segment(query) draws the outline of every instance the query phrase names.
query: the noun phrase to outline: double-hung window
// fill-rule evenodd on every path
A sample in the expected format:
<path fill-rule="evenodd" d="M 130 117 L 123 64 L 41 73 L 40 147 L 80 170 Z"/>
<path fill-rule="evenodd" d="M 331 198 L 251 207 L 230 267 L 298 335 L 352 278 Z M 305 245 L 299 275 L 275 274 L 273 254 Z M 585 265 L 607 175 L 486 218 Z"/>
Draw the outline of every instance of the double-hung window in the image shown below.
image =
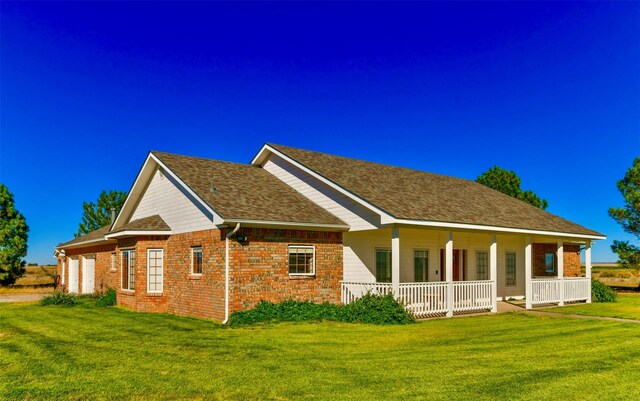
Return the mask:
<path fill-rule="evenodd" d="M 506 252 L 505 258 L 506 272 L 506 286 L 516 286 L 516 252 Z"/>
<path fill-rule="evenodd" d="M 545 272 L 548 273 L 554 273 L 556 270 L 556 254 L 554 253 L 545 253 Z"/>
<path fill-rule="evenodd" d="M 202 273 L 203 255 L 201 246 L 191 247 L 191 274 L 197 275 Z"/>
<path fill-rule="evenodd" d="M 135 286 L 135 269 L 136 267 L 135 250 L 124 250 L 121 252 L 122 262 L 122 289 L 129 290 L 134 290 Z"/>
<path fill-rule="evenodd" d="M 147 249 L 147 293 L 163 293 L 163 264 L 164 260 L 163 255 L 163 249 Z"/>
<path fill-rule="evenodd" d="M 476 251 L 476 256 L 477 280 L 488 280 L 488 253 L 485 251 Z"/>
<path fill-rule="evenodd" d="M 414 250 L 414 282 L 428 282 L 428 250 Z"/>
<path fill-rule="evenodd" d="M 376 282 L 391 282 L 391 249 L 375 249 L 376 275 Z"/>
<path fill-rule="evenodd" d="M 315 265 L 314 258 L 315 250 L 314 246 L 304 246 L 292 245 L 288 247 L 289 265 L 289 275 L 305 275 L 310 276 L 315 274 Z"/>

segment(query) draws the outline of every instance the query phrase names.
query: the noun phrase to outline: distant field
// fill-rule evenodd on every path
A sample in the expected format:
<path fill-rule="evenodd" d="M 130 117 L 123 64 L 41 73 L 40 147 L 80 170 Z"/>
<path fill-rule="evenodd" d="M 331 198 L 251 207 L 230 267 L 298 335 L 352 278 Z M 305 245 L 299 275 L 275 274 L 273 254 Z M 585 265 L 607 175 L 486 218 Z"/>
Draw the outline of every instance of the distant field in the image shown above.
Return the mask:
<path fill-rule="evenodd" d="M 640 285 L 640 270 L 624 268 L 615 263 L 611 263 L 609 264 L 602 264 L 594 265 L 592 269 L 592 276 L 605 284 L 614 287 L 618 287 L 622 289 L 637 289 Z"/>
<path fill-rule="evenodd" d="M 26 266 L 27 271 L 25 275 L 18 279 L 14 285 L 7 287 L 0 286 L 0 294 L 29 293 L 45 293 L 52 292 L 53 290 L 54 277 L 56 269 L 56 265 L 50 265 L 46 266 Z"/>

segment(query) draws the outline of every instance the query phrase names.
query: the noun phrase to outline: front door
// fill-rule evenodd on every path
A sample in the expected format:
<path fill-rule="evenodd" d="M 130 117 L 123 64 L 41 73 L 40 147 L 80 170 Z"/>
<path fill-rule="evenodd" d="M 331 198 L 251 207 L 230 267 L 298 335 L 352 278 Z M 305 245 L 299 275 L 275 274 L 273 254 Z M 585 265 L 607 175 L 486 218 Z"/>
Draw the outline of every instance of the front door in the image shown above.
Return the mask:
<path fill-rule="evenodd" d="M 83 257 L 83 264 L 82 270 L 83 276 L 82 294 L 90 294 L 94 293 L 95 289 L 95 259 L 92 255 L 88 257 Z"/>
<path fill-rule="evenodd" d="M 77 258 L 69 258 L 69 273 L 68 278 L 69 282 L 68 287 L 68 293 L 78 293 L 78 284 L 79 266 L 79 262 Z"/>
<path fill-rule="evenodd" d="M 453 281 L 464 281 L 466 278 L 466 250 L 454 249 L 453 252 L 453 261 L 452 265 L 453 275 Z M 440 253 L 440 275 L 441 281 L 446 281 L 445 254 L 445 250 L 441 248 Z"/>

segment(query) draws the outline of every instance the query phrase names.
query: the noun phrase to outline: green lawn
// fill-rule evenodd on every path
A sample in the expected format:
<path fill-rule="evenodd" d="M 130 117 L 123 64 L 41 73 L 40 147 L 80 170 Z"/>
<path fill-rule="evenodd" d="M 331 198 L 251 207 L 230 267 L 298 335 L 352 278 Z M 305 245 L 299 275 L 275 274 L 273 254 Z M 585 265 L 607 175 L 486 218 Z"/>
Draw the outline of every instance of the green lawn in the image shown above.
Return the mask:
<path fill-rule="evenodd" d="M 557 312 L 567 314 L 575 314 L 593 316 L 600 316 L 622 318 L 633 319 L 640 320 L 640 294 L 626 293 L 618 293 L 618 303 L 605 303 L 579 304 L 563 307 L 544 309 L 546 311 Z"/>
<path fill-rule="evenodd" d="M 518 314 L 507 314 L 425 321 L 407 326 L 379 326 L 340 323 L 282 324 L 236 328 L 224 327 L 209 321 L 158 314 L 136 313 L 117 308 L 77 307 L 43 307 L 33 304 L 0 304 L 0 399 L 110 399 L 114 400 L 135 399 L 434 399 L 451 400 L 540 399 L 640 399 L 640 326 L 634 324 Z"/>

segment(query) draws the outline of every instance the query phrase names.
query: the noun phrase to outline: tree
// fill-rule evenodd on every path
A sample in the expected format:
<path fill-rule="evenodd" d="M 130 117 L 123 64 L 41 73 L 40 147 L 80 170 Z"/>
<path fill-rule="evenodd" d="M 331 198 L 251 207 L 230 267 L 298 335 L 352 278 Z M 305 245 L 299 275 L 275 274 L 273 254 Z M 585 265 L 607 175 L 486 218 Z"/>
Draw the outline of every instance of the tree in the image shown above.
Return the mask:
<path fill-rule="evenodd" d="M 26 257 L 28 234 L 29 229 L 24 217 L 19 211 L 15 209 L 13 195 L 4 184 L 0 184 L 0 285 L 7 285 L 15 283 L 16 279 L 23 275 L 26 271 L 24 267 L 26 262 L 22 258 Z"/>
<path fill-rule="evenodd" d="M 624 207 L 620 208 L 609 208 L 609 214 L 617 223 L 621 225 L 624 231 L 635 236 L 640 240 L 640 156 L 634 160 L 632 167 L 628 169 L 623 179 L 617 181 L 617 186 L 624 199 Z M 615 240 L 611 248 L 614 252 L 618 254 L 620 264 L 626 267 L 640 268 L 640 248 L 626 241 L 619 241 Z"/>
<path fill-rule="evenodd" d="M 530 190 L 523 191 L 521 188 L 521 179 L 514 171 L 503 169 L 497 166 L 494 166 L 487 171 L 481 174 L 476 180 L 476 182 L 530 204 L 544 210 L 548 207 L 548 202 L 540 197 Z"/>
<path fill-rule="evenodd" d="M 111 209 L 114 208 L 118 212 L 122 207 L 127 195 L 125 192 L 111 190 L 110 192 L 102 191 L 96 203 L 90 202 L 83 202 L 83 216 L 77 232 L 76 237 L 83 235 L 107 225 L 111 222 Z"/>

